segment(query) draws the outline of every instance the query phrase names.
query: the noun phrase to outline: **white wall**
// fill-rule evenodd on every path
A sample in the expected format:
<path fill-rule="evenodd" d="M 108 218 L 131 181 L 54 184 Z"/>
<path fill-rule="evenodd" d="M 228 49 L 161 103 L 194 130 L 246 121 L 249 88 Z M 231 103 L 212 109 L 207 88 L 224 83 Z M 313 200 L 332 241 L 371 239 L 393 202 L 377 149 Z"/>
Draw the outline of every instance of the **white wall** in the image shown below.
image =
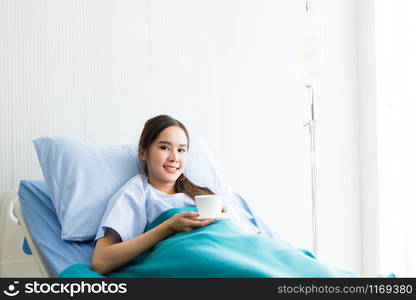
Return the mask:
<path fill-rule="evenodd" d="M 1 105 L 0 110 L 0 195 L 15 187 L 21 179 L 40 179 L 41 175 L 31 140 L 44 135 L 66 135 L 104 143 L 129 143 L 137 141 L 144 122 L 156 114 L 170 114 L 183 122 L 191 132 L 204 136 L 212 148 L 224 174 L 235 190 L 251 202 L 268 223 L 296 246 L 311 249 L 311 219 L 308 129 L 301 126 L 309 120 L 307 94 L 295 71 L 296 59 L 294 47 L 299 20 L 304 12 L 304 1 L 241 0 L 159 0 L 125 1 L 1 0 L 0 5 L 0 39 L 1 43 L 0 72 Z M 359 197 L 357 67 L 355 17 L 355 0 L 319 0 L 311 2 L 315 13 L 323 19 L 326 31 L 325 61 L 316 89 L 318 132 L 317 140 L 320 259 L 336 267 L 361 272 L 361 242 Z"/>
<path fill-rule="evenodd" d="M 416 210 L 414 181 L 416 143 L 414 139 L 414 113 L 416 109 L 416 37 L 414 33 L 416 26 L 416 21 L 413 14 L 416 8 L 416 2 L 412 0 L 379 0 L 374 3 L 375 9 L 375 27 L 376 87 L 378 106 L 377 112 L 379 145 L 379 210 L 380 228 L 379 251 L 381 272 L 394 272 L 397 276 L 412 277 L 416 276 L 416 260 L 414 256 L 416 249 L 416 238 L 413 230 L 416 226 L 414 215 Z"/>
<path fill-rule="evenodd" d="M 361 183 L 360 187 L 361 201 L 362 247 L 362 272 L 368 275 L 375 274 L 380 272 L 380 222 L 379 214 L 380 210 L 379 201 L 379 190 L 380 182 L 378 173 L 379 159 L 378 116 L 378 106 L 376 88 L 375 21 L 374 0 L 357 1 L 357 28 L 358 70 L 360 114 L 360 149 Z"/>

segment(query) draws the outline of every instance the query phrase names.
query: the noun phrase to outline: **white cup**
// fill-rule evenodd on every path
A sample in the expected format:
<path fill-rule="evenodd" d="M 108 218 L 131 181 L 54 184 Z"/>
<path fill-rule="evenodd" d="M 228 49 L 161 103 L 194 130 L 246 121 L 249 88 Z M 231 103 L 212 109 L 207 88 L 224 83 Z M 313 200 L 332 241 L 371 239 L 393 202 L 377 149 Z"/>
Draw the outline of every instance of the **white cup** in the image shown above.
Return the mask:
<path fill-rule="evenodd" d="M 223 197 L 218 195 L 196 195 L 195 198 L 196 206 L 199 214 L 199 218 L 214 218 L 218 217 L 221 213 L 223 205 Z"/>

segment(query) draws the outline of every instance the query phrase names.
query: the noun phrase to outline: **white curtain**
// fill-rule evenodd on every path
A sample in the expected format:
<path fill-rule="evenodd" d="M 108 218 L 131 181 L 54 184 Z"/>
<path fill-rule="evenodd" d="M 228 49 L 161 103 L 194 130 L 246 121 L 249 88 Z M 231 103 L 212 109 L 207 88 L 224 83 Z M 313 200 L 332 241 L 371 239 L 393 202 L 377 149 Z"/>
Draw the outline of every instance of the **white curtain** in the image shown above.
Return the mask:
<path fill-rule="evenodd" d="M 375 9 L 375 38 L 376 66 L 378 131 L 379 151 L 379 177 L 380 213 L 379 217 L 380 231 L 380 272 L 394 272 L 400 276 L 416 276 L 416 19 L 413 15 L 416 11 L 416 0 L 378 0 L 374 1 Z"/>

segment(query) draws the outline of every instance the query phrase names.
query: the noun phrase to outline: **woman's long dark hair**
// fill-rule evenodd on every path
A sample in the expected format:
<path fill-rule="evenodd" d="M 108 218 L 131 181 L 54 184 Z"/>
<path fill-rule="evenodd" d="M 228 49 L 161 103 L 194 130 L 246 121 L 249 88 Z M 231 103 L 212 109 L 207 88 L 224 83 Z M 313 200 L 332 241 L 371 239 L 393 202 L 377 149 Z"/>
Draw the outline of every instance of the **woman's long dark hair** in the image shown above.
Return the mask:
<path fill-rule="evenodd" d="M 171 126 L 177 126 L 184 130 L 187 137 L 188 142 L 187 149 L 188 150 L 190 145 L 190 141 L 188 132 L 185 126 L 179 121 L 167 115 L 159 115 L 146 121 L 143 129 L 141 135 L 139 142 L 139 153 L 141 148 L 146 151 L 164 129 Z M 193 183 L 182 173 L 177 179 L 175 183 L 175 193 L 183 193 L 187 194 L 190 198 L 195 199 L 194 197 L 197 195 L 211 195 L 215 194 L 207 188 L 202 187 L 198 186 Z M 145 161 L 144 170 L 148 177 L 148 169 Z"/>

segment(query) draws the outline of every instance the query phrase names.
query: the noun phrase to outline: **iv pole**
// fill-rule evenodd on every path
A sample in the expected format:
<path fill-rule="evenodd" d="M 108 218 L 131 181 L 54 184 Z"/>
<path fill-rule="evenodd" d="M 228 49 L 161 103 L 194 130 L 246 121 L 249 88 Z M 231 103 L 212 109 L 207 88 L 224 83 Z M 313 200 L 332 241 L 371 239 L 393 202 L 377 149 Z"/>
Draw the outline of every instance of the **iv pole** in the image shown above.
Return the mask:
<path fill-rule="evenodd" d="M 303 126 L 309 126 L 310 141 L 310 145 L 311 175 L 312 211 L 312 225 L 313 247 L 313 252 L 316 257 L 318 254 L 318 248 L 317 217 L 317 197 L 316 174 L 316 156 L 315 147 L 316 125 L 316 121 L 314 111 L 314 89 L 312 83 L 305 86 L 308 89 L 311 106 L 311 118 L 308 123 Z"/>
<path fill-rule="evenodd" d="M 310 167 L 311 181 L 312 207 L 312 225 L 313 247 L 313 251 L 314 255 L 318 256 L 318 235 L 317 228 L 318 224 L 317 211 L 317 191 L 316 168 L 316 151 L 315 146 L 316 128 L 316 124 L 314 102 L 314 91 L 313 80 L 309 80 L 311 81 L 305 85 L 307 89 L 309 94 L 311 119 L 304 126 L 309 126 L 310 142 L 310 159 L 311 163 Z M 311 18 L 313 17 L 312 13 L 311 8 L 308 1 L 306 1 L 306 12 Z"/>

